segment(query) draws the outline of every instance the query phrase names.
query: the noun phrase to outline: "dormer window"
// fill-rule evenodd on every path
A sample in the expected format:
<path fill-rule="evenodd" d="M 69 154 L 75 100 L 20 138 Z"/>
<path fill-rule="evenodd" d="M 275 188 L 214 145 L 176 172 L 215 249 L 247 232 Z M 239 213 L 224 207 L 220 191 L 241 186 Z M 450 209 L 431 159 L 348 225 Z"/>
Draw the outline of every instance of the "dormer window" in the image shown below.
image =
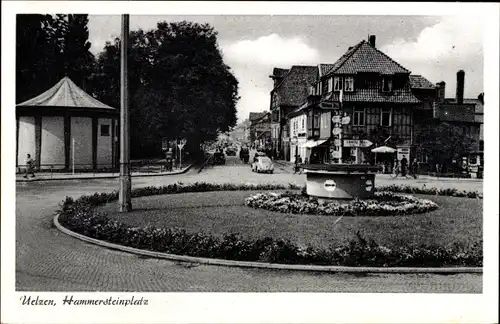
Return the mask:
<path fill-rule="evenodd" d="M 354 91 L 354 78 L 352 77 L 345 77 L 344 84 L 344 91 L 349 92 L 350 92 Z"/>
<path fill-rule="evenodd" d="M 342 77 L 334 77 L 333 79 L 334 87 L 334 91 L 338 91 L 342 90 L 343 86 L 343 81 Z"/>
<path fill-rule="evenodd" d="M 383 76 L 382 81 L 382 92 L 391 92 L 392 90 L 392 77 L 390 76 Z"/>

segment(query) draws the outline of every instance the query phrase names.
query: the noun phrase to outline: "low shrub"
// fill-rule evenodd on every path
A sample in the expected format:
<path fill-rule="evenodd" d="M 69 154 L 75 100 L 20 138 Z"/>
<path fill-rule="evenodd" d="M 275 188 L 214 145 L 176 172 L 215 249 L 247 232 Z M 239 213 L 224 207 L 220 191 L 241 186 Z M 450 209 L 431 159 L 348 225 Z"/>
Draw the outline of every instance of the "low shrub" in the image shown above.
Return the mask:
<path fill-rule="evenodd" d="M 387 186 L 376 187 L 376 191 L 387 191 L 399 193 L 418 194 L 430 195 L 447 196 L 457 197 L 472 198 L 483 198 L 482 193 L 475 191 L 458 190 L 454 188 L 442 189 L 438 189 L 434 187 L 428 188 L 424 185 L 422 187 L 418 187 L 407 185 L 391 185 Z"/>
<path fill-rule="evenodd" d="M 301 264 L 390 267 L 399 266 L 433 267 L 452 266 L 482 266 L 483 255 L 481 242 L 466 247 L 457 245 L 447 248 L 432 246 L 404 247 L 384 247 L 371 240 L 367 241 L 358 231 L 356 239 L 344 246 L 332 246 L 327 249 L 319 249 L 312 246 L 299 246 L 289 241 L 267 237 L 257 240 L 247 240 L 237 234 L 230 234 L 220 237 L 202 233 L 190 233 L 181 229 L 169 229 L 149 227 L 130 227 L 122 223 L 110 220 L 106 214 L 96 212 L 95 207 L 118 198 L 117 192 L 82 196 L 75 200 L 70 197 L 66 197 L 59 212 L 59 222 L 68 229 L 87 236 L 112 243 L 142 249 L 173 254 L 232 260 L 269 262 L 287 264 Z M 301 189 L 296 185 L 283 186 L 275 185 L 222 185 L 200 184 L 188 185 L 176 184 L 157 188 L 151 187 L 133 190 L 133 196 L 188 192 L 195 192 L 215 190 L 254 190 Z"/>

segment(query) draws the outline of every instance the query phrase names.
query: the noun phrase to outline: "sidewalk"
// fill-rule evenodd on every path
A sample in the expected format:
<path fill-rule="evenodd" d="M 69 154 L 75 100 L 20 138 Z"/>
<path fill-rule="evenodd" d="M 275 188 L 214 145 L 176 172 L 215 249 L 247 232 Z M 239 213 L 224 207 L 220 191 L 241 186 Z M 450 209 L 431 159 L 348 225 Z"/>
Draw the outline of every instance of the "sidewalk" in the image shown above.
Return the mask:
<path fill-rule="evenodd" d="M 426 175 L 418 175 L 418 179 L 423 180 L 441 181 L 446 182 L 451 182 L 456 181 L 463 182 L 461 181 L 468 182 L 483 182 L 483 179 L 471 178 L 458 178 L 438 177 Z M 284 168 L 288 171 L 293 173 L 294 169 L 294 163 L 288 161 L 280 160 L 274 160 L 273 162 L 278 165 Z M 390 174 L 376 174 L 377 178 L 382 179 L 393 180 Z M 395 179 L 406 179 L 403 177 L 398 177 Z"/>
<path fill-rule="evenodd" d="M 58 173 L 40 172 L 35 174 L 36 178 L 24 178 L 24 174 L 16 174 L 16 182 L 48 181 L 53 180 L 68 180 L 91 179 L 110 179 L 119 177 L 119 172 L 105 172 L 101 173 L 97 172 L 75 173 Z M 194 164 L 190 164 L 181 169 L 174 170 L 169 172 L 131 172 L 131 177 L 143 177 L 164 176 L 180 174 L 187 172 Z"/>

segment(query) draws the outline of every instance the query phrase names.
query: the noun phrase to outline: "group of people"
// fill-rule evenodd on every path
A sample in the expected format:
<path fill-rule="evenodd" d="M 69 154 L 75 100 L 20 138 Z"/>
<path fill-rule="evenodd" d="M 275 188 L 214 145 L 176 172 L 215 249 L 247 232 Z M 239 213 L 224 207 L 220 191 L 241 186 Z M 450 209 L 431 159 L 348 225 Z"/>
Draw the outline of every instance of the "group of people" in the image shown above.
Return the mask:
<path fill-rule="evenodd" d="M 409 174 L 413 175 L 414 176 L 417 174 L 418 170 L 418 163 L 416 158 L 414 158 L 410 166 L 409 162 L 406 156 L 403 156 L 401 160 L 401 161 L 398 162 L 396 158 L 395 163 L 396 174 L 398 171 L 398 167 L 402 176 L 407 176 L 409 169 Z"/>

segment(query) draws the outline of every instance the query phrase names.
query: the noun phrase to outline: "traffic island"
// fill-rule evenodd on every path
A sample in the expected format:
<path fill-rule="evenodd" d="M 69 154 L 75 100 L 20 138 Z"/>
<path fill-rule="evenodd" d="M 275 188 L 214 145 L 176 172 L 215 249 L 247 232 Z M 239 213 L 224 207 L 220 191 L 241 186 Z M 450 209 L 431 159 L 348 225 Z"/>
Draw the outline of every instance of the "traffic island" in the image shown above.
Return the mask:
<path fill-rule="evenodd" d="M 259 263 L 258 267 L 283 268 L 291 264 L 295 270 L 325 267 L 323 271 L 335 271 L 350 272 L 344 267 L 380 267 L 379 272 L 392 272 L 391 268 L 405 268 L 404 272 L 461 272 L 480 272 L 482 265 L 481 222 L 477 219 L 463 219 L 471 210 L 471 203 L 462 203 L 462 211 L 456 206 L 460 198 L 440 197 L 439 205 L 454 206 L 454 211 L 442 210 L 421 214 L 421 219 L 412 216 L 384 217 L 346 217 L 339 227 L 332 225 L 335 218 L 277 213 L 250 208 L 244 205 L 245 197 L 258 190 L 292 190 L 299 195 L 298 187 L 267 185 L 215 185 L 202 183 L 190 185 L 172 185 L 156 188 L 142 188 L 133 192 L 135 210 L 129 213 L 115 213 L 117 193 L 108 193 L 82 197 L 76 200 L 67 197 L 55 221 L 67 233 L 94 243 L 135 253 L 140 250 L 149 255 L 154 254 L 173 259 L 196 260 L 191 262 L 238 266 L 234 263 Z M 471 227 L 466 238 L 454 232 L 453 217 Z M 415 235 L 418 227 L 426 229 L 426 236 Z M 480 201 L 473 200 L 480 210 Z M 170 196 L 143 197 L 166 194 Z M 201 262 L 199 258 L 212 260 Z"/>

